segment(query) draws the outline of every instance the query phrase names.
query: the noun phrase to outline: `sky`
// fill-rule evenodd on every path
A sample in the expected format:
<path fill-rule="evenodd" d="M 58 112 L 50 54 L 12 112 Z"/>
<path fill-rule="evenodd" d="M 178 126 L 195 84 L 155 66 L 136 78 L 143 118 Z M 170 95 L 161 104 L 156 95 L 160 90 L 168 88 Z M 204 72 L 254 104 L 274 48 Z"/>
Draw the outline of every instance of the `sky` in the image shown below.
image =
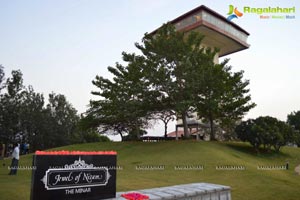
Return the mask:
<path fill-rule="evenodd" d="M 141 41 L 144 33 L 153 31 L 164 23 L 173 19 L 201 5 L 205 5 L 226 17 L 230 4 L 234 5 L 238 10 L 243 11 L 243 7 L 247 6 L 255 8 L 262 7 L 295 7 L 297 12 L 292 14 L 296 19 L 260 19 L 259 15 L 251 13 L 246 13 L 241 17 L 232 21 L 250 33 L 248 40 L 250 48 L 224 57 L 229 58 L 233 71 L 244 70 L 244 78 L 250 80 L 250 93 L 253 101 L 258 105 L 246 115 L 245 119 L 269 115 L 285 121 L 288 114 L 294 111 L 300 110 L 300 67 L 299 63 L 300 51 L 300 1 L 296 0 L 234 0 L 228 1 L 208 0 L 102 0 L 0 0 L 0 64 L 5 67 L 6 77 L 10 75 L 11 70 L 21 69 L 25 85 L 32 85 L 35 91 L 43 93 L 45 97 L 52 92 L 64 94 L 72 105 L 81 113 L 86 110 L 90 99 L 95 99 L 90 91 L 98 90 L 91 84 L 96 75 L 111 78 L 107 70 L 107 66 L 114 66 L 116 62 L 122 62 L 121 55 L 122 51 L 139 53 L 133 44 Z M 158 124 L 148 131 L 150 135 L 163 135 L 163 127 Z M 174 131 L 174 122 L 169 125 L 169 131 Z"/>

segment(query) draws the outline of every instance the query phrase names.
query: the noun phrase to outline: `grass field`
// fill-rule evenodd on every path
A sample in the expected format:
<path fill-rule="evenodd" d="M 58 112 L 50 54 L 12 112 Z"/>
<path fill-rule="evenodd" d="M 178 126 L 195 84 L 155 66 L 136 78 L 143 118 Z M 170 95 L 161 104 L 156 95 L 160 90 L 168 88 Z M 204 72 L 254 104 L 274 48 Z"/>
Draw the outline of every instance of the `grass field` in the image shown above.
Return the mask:
<path fill-rule="evenodd" d="M 84 151 L 107 150 L 114 150 L 118 152 L 118 164 L 122 169 L 117 171 L 117 190 L 122 191 L 189 183 L 198 182 L 205 182 L 226 185 L 232 187 L 232 199 L 266 200 L 271 199 L 278 200 L 282 199 L 287 200 L 300 199 L 300 176 L 294 172 L 294 168 L 300 164 L 300 148 L 283 147 L 281 154 L 270 153 L 264 154 L 257 154 L 253 152 L 250 146 L 244 143 L 199 142 L 193 141 L 169 141 L 171 142 L 149 143 L 134 142 L 98 143 L 93 143 L 78 145 L 67 146 L 59 149 L 68 150 L 80 150 Z M 30 195 L 31 179 L 31 170 L 19 170 L 17 176 L 11 176 L 7 175 L 9 172 L 7 167 L 10 163 L 10 159 L 0 161 L 1 166 L 0 171 L 0 200 L 24 200 L 29 199 Z M 284 165 L 289 162 L 289 170 L 258 170 L 256 166 L 275 166 Z M 19 165 L 25 168 L 31 165 L 32 159 L 32 155 L 21 156 Z M 217 166 L 244 166 L 246 170 L 216 170 Z M 163 166 L 165 170 L 137 170 L 137 166 L 142 167 L 149 166 L 154 167 Z M 194 167 L 197 169 L 183 170 L 176 170 L 176 167 Z M 203 166 L 204 170 L 199 170 L 198 166 Z"/>

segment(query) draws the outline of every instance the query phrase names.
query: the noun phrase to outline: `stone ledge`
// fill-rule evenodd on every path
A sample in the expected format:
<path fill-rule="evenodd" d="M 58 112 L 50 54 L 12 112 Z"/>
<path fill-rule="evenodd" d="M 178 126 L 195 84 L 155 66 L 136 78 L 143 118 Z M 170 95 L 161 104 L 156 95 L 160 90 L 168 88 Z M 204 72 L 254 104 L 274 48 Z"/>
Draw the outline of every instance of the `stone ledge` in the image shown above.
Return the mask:
<path fill-rule="evenodd" d="M 191 183 L 193 184 L 176 185 L 172 186 L 155 188 L 139 190 L 135 191 L 119 192 L 116 194 L 116 198 L 110 200 L 126 200 L 120 196 L 125 193 L 136 192 L 146 195 L 152 200 L 170 200 L 174 199 L 183 200 L 231 200 L 230 187 L 226 186 L 207 183 Z"/>

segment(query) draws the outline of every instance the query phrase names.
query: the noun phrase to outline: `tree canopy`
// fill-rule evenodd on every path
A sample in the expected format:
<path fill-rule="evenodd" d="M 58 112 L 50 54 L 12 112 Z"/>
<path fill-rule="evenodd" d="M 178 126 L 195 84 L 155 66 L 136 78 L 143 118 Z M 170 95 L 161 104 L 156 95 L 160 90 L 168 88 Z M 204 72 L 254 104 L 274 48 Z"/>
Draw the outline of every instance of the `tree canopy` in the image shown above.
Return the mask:
<path fill-rule="evenodd" d="M 231 67 L 227 66 L 228 60 L 226 60 L 220 64 L 216 64 L 214 61 L 218 53 L 218 49 L 208 48 L 202 44 L 203 37 L 200 33 L 194 32 L 189 33 L 177 31 L 174 26 L 168 23 L 164 25 L 154 33 L 146 33 L 141 44 L 136 42 L 135 46 L 140 50 L 141 55 L 127 53 L 123 51 L 123 60 L 125 64 L 116 63 L 115 67 L 108 67 L 108 71 L 112 74 L 113 78 L 108 79 L 98 75 L 92 83 L 97 87 L 98 91 L 91 92 L 99 99 L 90 101 L 90 107 L 82 124 L 86 127 L 96 127 L 106 131 L 110 130 L 114 133 L 122 135 L 136 132 L 139 136 L 139 131 L 149 127 L 149 120 L 155 118 L 155 115 L 159 115 L 163 120 L 165 114 L 175 113 L 178 118 L 182 119 L 185 136 L 189 136 L 187 121 L 187 116 L 192 113 L 197 112 L 201 119 L 209 121 L 211 125 L 211 138 L 214 139 L 214 131 L 213 127 L 214 123 L 221 123 L 241 119 L 243 115 L 256 105 L 251 100 L 248 89 L 249 81 L 243 79 L 243 72 L 232 72 Z"/>
<path fill-rule="evenodd" d="M 250 119 L 241 123 L 241 124 L 236 127 L 236 131 L 239 138 L 243 141 L 248 141 L 254 148 L 258 152 L 261 145 L 263 145 L 264 149 L 270 151 L 272 146 L 275 151 L 279 152 L 280 148 L 285 145 L 289 143 L 294 141 L 294 133 L 292 129 L 288 124 L 273 117 L 267 116 L 265 117 L 259 117 L 254 120 Z"/>
<path fill-rule="evenodd" d="M 74 137 L 76 133 L 76 129 L 79 118 L 76 111 L 70 103 L 69 103 L 64 95 L 52 93 L 49 96 L 49 102 L 46 106 L 46 103 L 43 94 L 35 92 L 32 86 L 25 86 L 23 83 L 23 73 L 19 70 L 13 70 L 11 73 L 11 77 L 5 78 L 4 67 L 0 66 L 0 93 L 0 143 L 2 142 L 7 144 L 16 142 L 23 143 L 29 143 L 32 150 L 43 149 L 65 145 L 81 141 L 81 139 L 74 141 Z"/>
<path fill-rule="evenodd" d="M 287 123 L 294 127 L 296 130 L 300 130 L 300 111 L 295 111 L 291 113 L 287 116 Z"/>
<path fill-rule="evenodd" d="M 291 113 L 287 116 L 287 123 L 294 128 L 295 132 L 295 142 L 299 148 L 300 146 L 300 111 L 295 111 Z"/>

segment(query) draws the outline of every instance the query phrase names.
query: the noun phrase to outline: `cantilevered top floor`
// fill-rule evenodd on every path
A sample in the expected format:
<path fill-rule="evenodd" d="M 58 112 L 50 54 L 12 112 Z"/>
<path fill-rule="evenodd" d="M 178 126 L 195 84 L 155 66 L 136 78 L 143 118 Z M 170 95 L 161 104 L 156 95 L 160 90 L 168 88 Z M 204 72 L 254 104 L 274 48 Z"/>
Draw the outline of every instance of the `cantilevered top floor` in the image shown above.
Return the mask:
<path fill-rule="evenodd" d="M 250 46 L 247 42 L 247 40 L 249 33 L 234 23 L 228 20 L 223 16 L 203 5 L 202 5 L 182 15 L 171 21 L 178 31 L 183 31 L 187 32 L 192 31 L 198 31 L 205 36 L 203 43 L 206 46 L 211 47 L 215 47 L 220 48 L 219 57 L 223 56 L 246 49 Z M 155 34 L 156 30 L 151 33 Z"/>

